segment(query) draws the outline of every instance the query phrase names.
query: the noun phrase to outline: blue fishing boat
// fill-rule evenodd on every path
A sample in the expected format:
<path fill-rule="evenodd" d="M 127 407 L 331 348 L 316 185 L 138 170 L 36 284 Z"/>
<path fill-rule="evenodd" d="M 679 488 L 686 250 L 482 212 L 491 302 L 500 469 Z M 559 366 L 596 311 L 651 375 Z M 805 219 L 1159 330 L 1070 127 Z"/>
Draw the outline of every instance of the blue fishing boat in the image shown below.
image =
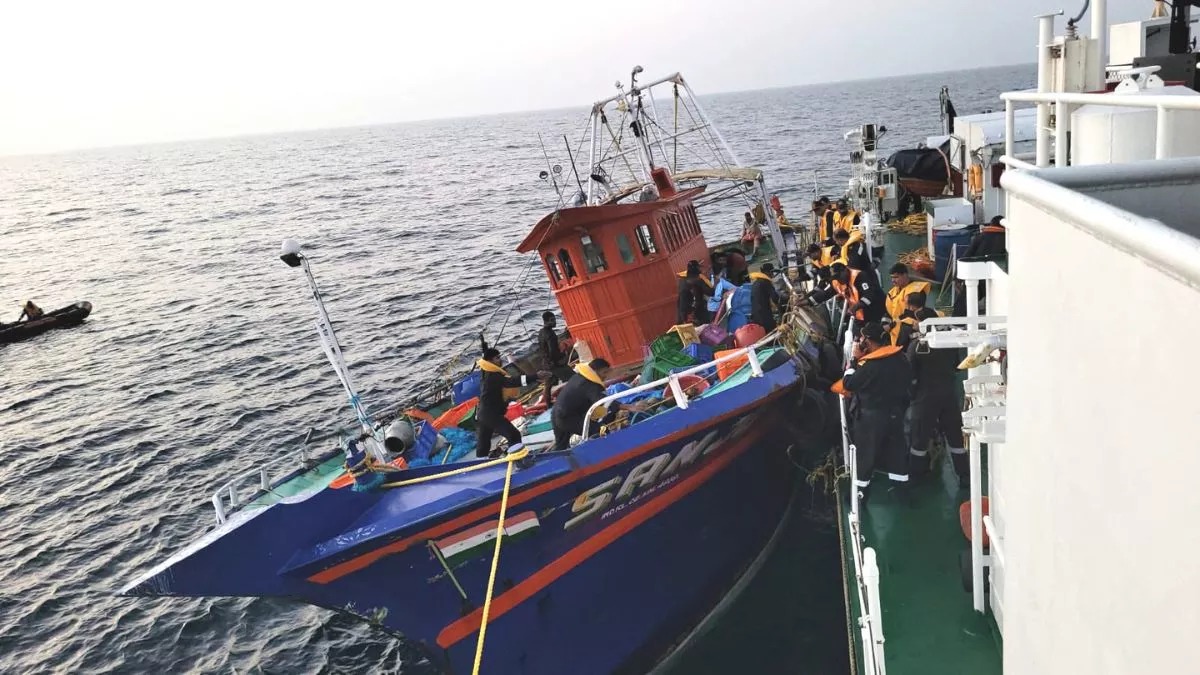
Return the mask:
<path fill-rule="evenodd" d="M 716 319 L 707 327 L 676 324 L 676 276 L 689 260 L 710 257 L 697 210 L 706 194 L 741 200 L 759 218 L 765 241 L 747 268 L 778 261 L 782 242 L 761 171 L 740 167 L 678 73 L 640 87 L 637 68 L 626 91 L 593 105 L 587 168 L 547 166 L 561 205 L 532 229 L 519 251 L 536 251 L 582 361 L 601 355 L 615 365 L 611 391 L 592 411 L 635 397 L 649 397 L 649 407 L 602 423 L 589 420 L 569 449 L 554 449 L 549 413 L 531 403 L 542 389 L 529 389 L 510 409 L 523 443 L 470 453 L 470 374 L 440 381 L 394 410 L 371 414 L 356 393 L 304 252 L 295 242 L 285 242 L 283 261 L 305 270 L 318 310 L 317 331 L 357 416 L 357 430 L 278 478 L 259 467 L 220 487 L 213 496 L 217 526 L 125 587 L 125 594 L 144 596 L 253 596 L 285 598 L 359 616 L 415 644 L 447 672 L 558 674 L 646 672 L 661 664 L 696 631 L 769 550 L 803 484 L 792 471 L 797 434 L 822 424 L 820 348 L 829 331 L 822 320 L 805 309 L 782 306 L 780 327 L 728 345 Z M 650 90 L 664 86 L 672 102 L 703 123 L 673 130 L 660 126 Z M 720 167 L 682 163 L 677 140 L 689 132 L 723 159 Z M 537 357 L 511 358 L 505 369 L 513 375 L 537 373 Z"/>

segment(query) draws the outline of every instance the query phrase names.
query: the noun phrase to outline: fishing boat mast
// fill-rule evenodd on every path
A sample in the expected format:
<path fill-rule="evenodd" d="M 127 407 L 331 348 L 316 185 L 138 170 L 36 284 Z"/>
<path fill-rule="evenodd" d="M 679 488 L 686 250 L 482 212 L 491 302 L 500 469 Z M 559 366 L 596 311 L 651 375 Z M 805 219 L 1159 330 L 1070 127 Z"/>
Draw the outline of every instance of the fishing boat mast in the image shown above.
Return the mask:
<path fill-rule="evenodd" d="M 315 326 L 324 352 L 348 397 L 349 403 L 359 422 L 363 439 L 376 441 L 367 445 L 377 459 L 384 460 L 385 456 L 372 420 L 353 385 L 348 368 L 308 260 L 302 253 L 300 244 L 295 239 L 285 239 L 282 243 L 280 259 L 291 268 L 300 267 L 304 272 L 317 312 Z"/>

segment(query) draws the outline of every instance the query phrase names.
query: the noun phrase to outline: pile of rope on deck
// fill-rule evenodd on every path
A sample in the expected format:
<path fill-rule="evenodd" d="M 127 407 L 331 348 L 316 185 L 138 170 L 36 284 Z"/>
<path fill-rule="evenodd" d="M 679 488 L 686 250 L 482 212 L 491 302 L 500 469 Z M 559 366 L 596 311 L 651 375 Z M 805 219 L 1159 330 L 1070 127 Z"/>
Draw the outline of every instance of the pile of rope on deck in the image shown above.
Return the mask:
<path fill-rule="evenodd" d="M 927 230 L 928 216 L 923 212 L 912 214 L 901 220 L 884 223 L 883 226 L 890 232 L 915 236 L 924 236 Z"/>

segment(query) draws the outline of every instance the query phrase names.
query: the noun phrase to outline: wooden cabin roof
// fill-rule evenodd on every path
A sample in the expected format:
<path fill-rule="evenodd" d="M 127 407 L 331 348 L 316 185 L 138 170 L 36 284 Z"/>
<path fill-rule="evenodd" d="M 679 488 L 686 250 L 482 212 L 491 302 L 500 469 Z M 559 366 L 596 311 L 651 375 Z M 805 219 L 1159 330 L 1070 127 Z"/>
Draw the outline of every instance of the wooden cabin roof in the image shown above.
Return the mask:
<path fill-rule="evenodd" d="M 520 254 L 536 250 L 542 243 L 555 240 L 560 234 L 582 230 L 601 224 L 623 220 L 645 213 L 649 213 L 674 203 L 696 197 L 705 190 L 704 185 L 679 192 L 672 197 L 646 202 L 623 204 L 607 204 L 567 208 L 549 213 L 540 220 L 516 249 Z"/>

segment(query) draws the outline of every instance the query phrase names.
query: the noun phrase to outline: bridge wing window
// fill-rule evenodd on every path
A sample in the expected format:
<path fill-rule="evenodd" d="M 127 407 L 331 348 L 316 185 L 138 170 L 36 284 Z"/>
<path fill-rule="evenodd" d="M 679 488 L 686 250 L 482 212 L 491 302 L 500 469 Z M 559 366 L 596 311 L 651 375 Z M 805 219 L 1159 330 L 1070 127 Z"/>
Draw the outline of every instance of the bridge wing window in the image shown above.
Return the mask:
<path fill-rule="evenodd" d="M 588 234 L 581 237 L 581 243 L 587 268 L 589 274 L 601 273 L 608 270 L 607 262 L 602 249 L 598 243 L 593 240 Z"/>
<path fill-rule="evenodd" d="M 639 248 L 643 256 L 656 254 L 659 251 L 649 224 L 642 224 L 637 227 L 635 231 Z"/>

